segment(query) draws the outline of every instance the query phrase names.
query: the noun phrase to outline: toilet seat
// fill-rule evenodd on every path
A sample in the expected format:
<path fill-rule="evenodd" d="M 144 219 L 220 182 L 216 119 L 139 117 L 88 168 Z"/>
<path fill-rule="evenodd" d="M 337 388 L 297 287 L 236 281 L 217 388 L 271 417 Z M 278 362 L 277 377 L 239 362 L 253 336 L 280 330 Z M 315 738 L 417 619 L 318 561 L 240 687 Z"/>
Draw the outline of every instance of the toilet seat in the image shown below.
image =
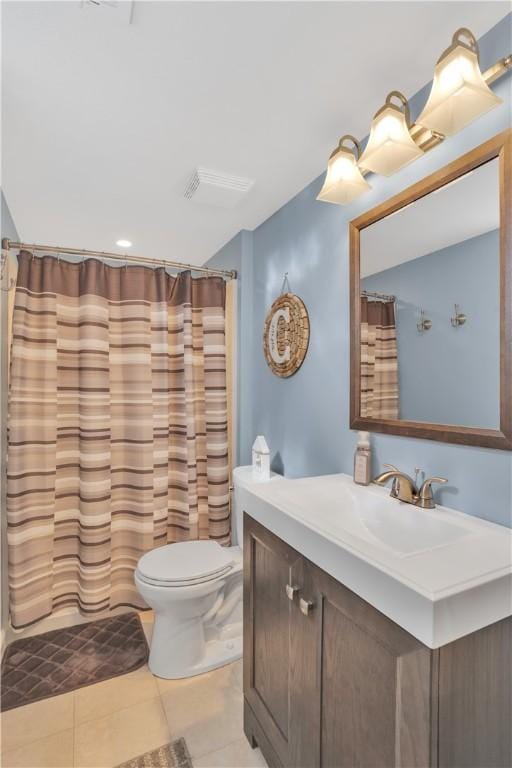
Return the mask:
<path fill-rule="evenodd" d="M 235 564 L 235 560 L 232 555 L 232 548 L 222 548 L 216 541 L 199 541 L 181 542 L 160 547 L 145 554 L 140 560 L 137 566 L 137 575 L 140 580 L 155 586 L 166 587 L 184 587 L 197 585 L 223 577 L 231 572 Z"/>
<path fill-rule="evenodd" d="M 149 585 L 152 586 L 170 589 L 178 589 L 186 587 L 198 586 L 213 581 L 217 581 L 225 576 L 229 575 L 233 572 L 233 568 L 228 568 L 226 571 L 209 578 L 204 578 L 200 580 L 195 580 L 175 582 L 152 580 L 142 576 L 137 570 L 136 575 L 140 581 Z"/>

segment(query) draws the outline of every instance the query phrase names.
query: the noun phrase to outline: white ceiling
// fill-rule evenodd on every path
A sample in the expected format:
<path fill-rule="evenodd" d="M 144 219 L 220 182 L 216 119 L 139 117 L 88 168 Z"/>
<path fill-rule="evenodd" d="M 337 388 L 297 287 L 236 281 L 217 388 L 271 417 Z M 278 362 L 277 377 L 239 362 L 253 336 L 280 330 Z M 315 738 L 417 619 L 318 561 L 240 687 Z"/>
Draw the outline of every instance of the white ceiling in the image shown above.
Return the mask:
<path fill-rule="evenodd" d="M 369 226 L 361 232 L 361 277 L 363 278 L 425 255 L 499 228 L 500 205 L 499 186 L 499 164 L 496 158 L 443 187 Z"/>
<path fill-rule="evenodd" d="M 410 95 L 431 78 L 435 62 L 458 26 L 469 26 L 479 37 L 509 11 L 509 2 L 134 2 L 131 25 L 122 9 L 81 7 L 81 2 L 2 2 L 3 72 L 3 187 L 20 235 L 23 240 L 114 251 L 117 238 L 131 239 L 136 254 L 201 263 L 242 228 L 253 229 L 322 172 L 328 155 L 342 132 L 365 136 L 372 116 L 389 90 L 397 88 Z M 237 208 L 229 210 L 198 205 L 182 198 L 185 187 L 196 165 L 254 179 L 256 184 Z"/>

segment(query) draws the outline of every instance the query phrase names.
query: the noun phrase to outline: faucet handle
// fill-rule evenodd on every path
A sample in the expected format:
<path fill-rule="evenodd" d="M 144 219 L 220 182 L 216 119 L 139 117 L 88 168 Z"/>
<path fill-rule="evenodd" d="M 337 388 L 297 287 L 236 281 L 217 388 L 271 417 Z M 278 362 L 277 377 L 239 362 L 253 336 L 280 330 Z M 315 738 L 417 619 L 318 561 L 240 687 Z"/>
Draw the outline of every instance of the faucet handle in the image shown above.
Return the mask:
<path fill-rule="evenodd" d="M 448 479 L 446 478 L 434 476 L 434 477 L 427 478 L 422 484 L 422 488 L 427 487 L 434 483 L 435 484 L 444 484 L 448 483 Z"/>
<path fill-rule="evenodd" d="M 429 509 L 435 508 L 432 489 L 432 484 L 445 484 L 449 481 L 445 478 L 435 476 L 426 479 L 422 485 L 419 492 L 417 505 L 422 508 Z"/>
<path fill-rule="evenodd" d="M 398 479 L 395 477 L 393 480 L 390 495 L 394 498 L 398 498 Z M 383 466 L 395 472 L 399 472 L 398 468 L 394 464 L 384 463 Z"/>

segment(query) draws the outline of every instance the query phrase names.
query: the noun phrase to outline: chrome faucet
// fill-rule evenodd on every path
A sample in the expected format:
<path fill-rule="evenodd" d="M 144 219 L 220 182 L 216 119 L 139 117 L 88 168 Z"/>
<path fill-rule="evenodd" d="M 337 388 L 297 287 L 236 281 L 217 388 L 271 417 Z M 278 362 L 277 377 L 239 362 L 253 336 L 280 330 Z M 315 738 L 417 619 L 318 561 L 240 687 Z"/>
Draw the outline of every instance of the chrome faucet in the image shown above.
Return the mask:
<path fill-rule="evenodd" d="M 378 475 L 373 482 L 384 487 L 391 478 L 393 481 L 390 496 L 399 500 L 405 503 L 409 503 L 424 509 L 433 509 L 435 506 L 432 489 L 432 483 L 443 484 L 448 482 L 447 478 L 436 477 L 432 477 L 425 479 L 418 491 L 415 481 L 409 476 L 399 470 L 394 465 L 384 464 L 389 470 Z"/>

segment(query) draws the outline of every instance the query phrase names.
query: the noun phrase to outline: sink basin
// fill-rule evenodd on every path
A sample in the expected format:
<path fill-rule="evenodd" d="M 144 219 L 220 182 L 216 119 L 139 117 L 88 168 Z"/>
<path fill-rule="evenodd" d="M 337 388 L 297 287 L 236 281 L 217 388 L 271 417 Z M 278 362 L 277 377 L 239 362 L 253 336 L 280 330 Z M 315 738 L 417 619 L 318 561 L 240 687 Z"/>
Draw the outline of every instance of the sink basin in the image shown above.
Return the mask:
<path fill-rule="evenodd" d="M 293 507 L 293 514 L 320 529 L 343 538 L 346 534 L 362 539 L 366 542 L 392 551 L 395 556 L 402 557 L 411 556 L 440 547 L 448 546 L 473 532 L 463 524 L 458 524 L 443 518 L 443 512 L 439 510 L 425 510 L 390 498 L 388 493 L 376 488 L 360 488 L 343 481 L 338 475 L 331 480 L 325 478 L 321 487 L 314 487 L 308 479 L 300 479 L 274 486 L 273 493 L 282 503 Z"/>
<path fill-rule="evenodd" d="M 392 500 L 385 504 L 383 499 L 378 502 L 360 509 L 361 518 L 369 532 L 384 545 L 390 548 L 396 553 L 402 555 L 412 555 L 439 547 L 449 545 L 465 536 L 470 535 L 469 531 L 462 527 L 441 519 L 439 514 L 432 514 L 431 510 L 424 510 Z"/>

